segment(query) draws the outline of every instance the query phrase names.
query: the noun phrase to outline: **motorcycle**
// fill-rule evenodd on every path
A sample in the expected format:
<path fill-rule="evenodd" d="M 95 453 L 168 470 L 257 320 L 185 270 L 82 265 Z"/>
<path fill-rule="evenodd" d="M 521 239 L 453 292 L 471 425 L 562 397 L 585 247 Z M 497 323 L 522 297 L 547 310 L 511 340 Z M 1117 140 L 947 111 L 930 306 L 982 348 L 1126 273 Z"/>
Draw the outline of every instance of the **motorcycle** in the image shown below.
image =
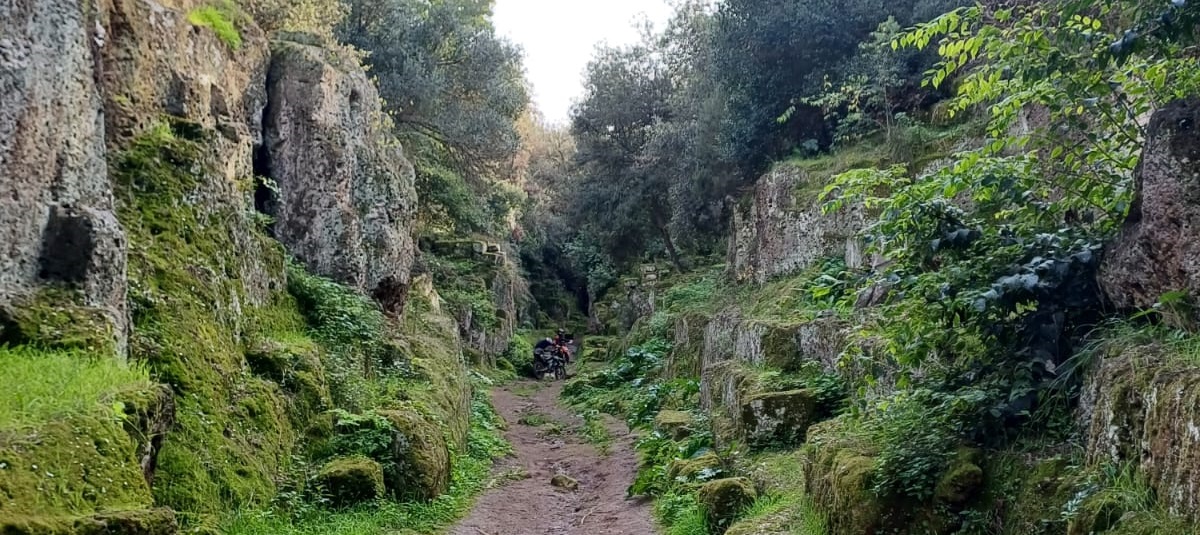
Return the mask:
<path fill-rule="evenodd" d="M 535 351 L 534 366 L 535 377 L 539 379 L 544 379 L 547 375 L 555 379 L 560 380 L 567 378 L 566 365 L 568 358 L 565 353 L 566 349 L 561 347 L 554 346 L 541 350 Z"/>

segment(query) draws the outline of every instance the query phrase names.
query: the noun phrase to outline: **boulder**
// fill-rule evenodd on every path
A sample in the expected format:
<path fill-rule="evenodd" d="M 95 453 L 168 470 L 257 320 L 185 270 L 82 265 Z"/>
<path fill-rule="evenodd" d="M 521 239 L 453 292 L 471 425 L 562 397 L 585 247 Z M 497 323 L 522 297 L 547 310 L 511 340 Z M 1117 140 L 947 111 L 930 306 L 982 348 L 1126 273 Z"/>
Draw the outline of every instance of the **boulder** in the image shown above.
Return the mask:
<path fill-rule="evenodd" d="M 745 401 L 741 407 L 741 417 L 742 433 L 749 444 L 754 447 L 781 446 L 798 444 L 804 441 L 808 427 L 817 421 L 819 411 L 816 400 L 810 391 L 802 389 L 792 391 L 755 394 Z"/>
<path fill-rule="evenodd" d="M 386 459 L 380 459 L 386 467 L 383 472 L 384 482 L 388 492 L 399 498 L 426 501 L 434 499 L 447 491 L 450 483 L 451 465 L 450 452 L 441 426 L 413 410 L 395 410 L 378 412 L 393 426 L 393 439 Z"/>
<path fill-rule="evenodd" d="M 1134 201 L 1120 236 L 1107 248 L 1100 272 L 1101 287 L 1116 306 L 1126 309 L 1149 308 L 1170 292 L 1185 292 L 1191 299 L 1200 298 L 1200 240 L 1196 239 L 1200 223 L 1200 97 L 1172 103 L 1156 112 L 1150 119 L 1146 140 L 1139 166 L 1135 173 L 1136 189 Z M 1200 318 L 1195 308 L 1178 320 L 1194 325 Z"/>
<path fill-rule="evenodd" d="M 666 436 L 670 437 L 674 440 L 681 440 L 691 435 L 694 419 L 690 413 L 681 411 L 667 410 L 663 410 L 658 413 L 654 420 L 655 429 Z"/>
<path fill-rule="evenodd" d="M 563 474 L 556 474 L 551 478 L 550 482 L 552 486 L 573 492 L 579 488 L 579 482 L 573 478 L 570 477 Z"/>
<path fill-rule="evenodd" d="M 688 459 L 676 459 L 670 462 L 667 468 L 667 478 L 672 481 L 679 482 L 688 482 L 709 480 L 723 472 L 723 461 L 715 454 L 710 452 Z"/>
<path fill-rule="evenodd" d="M 703 509 L 711 529 L 722 531 L 730 525 L 742 511 L 751 505 L 757 497 L 756 489 L 750 480 L 745 478 L 727 478 L 708 482 L 701 487 L 698 494 L 698 500 Z"/>
<path fill-rule="evenodd" d="M 0 325 L 15 302 L 28 299 L 47 286 L 68 287 L 77 292 L 71 306 L 92 308 L 104 322 L 105 346 L 124 353 L 127 320 L 125 271 L 127 246 L 124 230 L 115 216 L 113 189 L 107 177 L 104 116 L 93 45 L 100 38 L 96 9 L 85 3 L 34 0 L 25 2 L 4 2 L 0 7 L 0 113 L 0 248 Z"/>
<path fill-rule="evenodd" d="M 326 464 L 317 475 L 317 482 L 326 496 L 330 498 L 335 505 L 344 506 L 373 500 L 384 495 L 385 490 L 383 470 L 380 464 L 374 460 L 362 457 L 334 459 Z"/>
<path fill-rule="evenodd" d="M 259 168 L 275 181 L 276 188 L 260 188 L 257 200 L 261 208 L 275 217 L 274 235 L 313 272 L 334 279 L 375 297 L 389 311 L 400 312 L 407 297 L 415 248 L 412 235 L 416 209 L 413 168 L 389 131 L 376 88 L 353 56 L 284 39 L 272 43 L 272 57 L 266 85 L 270 100 L 264 117 L 265 149 Z"/>

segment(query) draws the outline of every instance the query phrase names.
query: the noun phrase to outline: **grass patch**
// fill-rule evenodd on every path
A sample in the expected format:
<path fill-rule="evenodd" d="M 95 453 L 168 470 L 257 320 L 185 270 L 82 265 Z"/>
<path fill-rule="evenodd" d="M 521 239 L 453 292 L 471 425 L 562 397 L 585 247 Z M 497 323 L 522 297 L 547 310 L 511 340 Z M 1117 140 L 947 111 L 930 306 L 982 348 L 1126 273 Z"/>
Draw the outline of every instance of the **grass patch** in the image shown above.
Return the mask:
<path fill-rule="evenodd" d="M 534 412 L 521 416 L 518 420 L 518 424 L 533 427 L 541 427 L 551 423 L 551 419 L 543 414 Z"/>
<path fill-rule="evenodd" d="M 610 454 L 613 439 L 612 435 L 604 424 L 603 417 L 599 411 L 595 410 L 589 410 L 584 412 L 580 415 L 584 421 L 581 431 L 583 436 L 588 442 L 597 447 L 601 454 L 606 455 Z"/>
<path fill-rule="evenodd" d="M 226 1 L 195 8 L 187 14 L 188 21 L 195 26 L 208 28 L 212 30 L 218 38 L 230 48 L 236 50 L 240 48 L 243 42 L 239 31 L 234 21 L 242 20 L 243 16 L 235 5 L 231 1 Z"/>
<path fill-rule="evenodd" d="M 666 494 L 655 501 L 653 510 L 655 518 L 664 527 L 663 534 L 668 535 L 709 535 L 709 529 L 706 517 L 695 493 L 687 492 Z"/>
<path fill-rule="evenodd" d="M 148 372 L 141 367 L 125 365 L 110 357 L 97 358 L 83 351 L 47 351 L 29 348 L 0 346 L 0 369 L 4 370 L 6 388 L 0 389 L 0 430 L 15 430 L 36 428 L 46 423 L 72 415 L 93 414 L 100 410 L 112 410 L 115 418 L 119 408 L 104 406 L 113 402 L 107 397 L 118 390 L 150 386 Z"/>

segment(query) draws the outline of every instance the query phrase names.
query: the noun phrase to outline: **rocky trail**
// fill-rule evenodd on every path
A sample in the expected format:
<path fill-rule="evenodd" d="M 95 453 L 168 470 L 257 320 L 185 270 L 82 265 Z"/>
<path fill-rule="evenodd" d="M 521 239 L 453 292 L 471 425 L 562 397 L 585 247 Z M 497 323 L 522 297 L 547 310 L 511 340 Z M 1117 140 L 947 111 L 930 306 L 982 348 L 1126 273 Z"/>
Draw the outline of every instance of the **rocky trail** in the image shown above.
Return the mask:
<path fill-rule="evenodd" d="M 495 472 L 499 483 L 480 497 L 470 515 L 449 532 L 453 535 L 638 535 L 655 533 L 648 503 L 626 498 L 626 490 L 636 474 L 637 458 L 633 446 L 635 437 L 623 423 L 607 417 L 604 424 L 613 441 L 605 447 L 599 447 L 585 440 L 583 419 L 559 403 L 563 382 L 518 381 L 492 391 L 493 403 L 507 424 L 506 439 L 513 445 L 513 455 L 498 464 Z M 560 475 L 570 479 L 553 484 L 551 480 Z"/>

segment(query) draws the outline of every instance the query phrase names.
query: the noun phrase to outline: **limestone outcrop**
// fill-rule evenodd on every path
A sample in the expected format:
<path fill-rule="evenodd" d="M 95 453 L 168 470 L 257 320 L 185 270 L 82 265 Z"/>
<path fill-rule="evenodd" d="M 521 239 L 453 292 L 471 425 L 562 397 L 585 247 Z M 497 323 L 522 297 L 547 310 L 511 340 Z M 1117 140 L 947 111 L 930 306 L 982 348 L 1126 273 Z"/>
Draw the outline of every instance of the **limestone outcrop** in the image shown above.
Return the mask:
<path fill-rule="evenodd" d="M 408 292 L 415 245 L 411 236 L 417 208 L 413 168 L 387 130 L 377 91 L 354 56 L 290 40 L 277 40 L 272 46 L 273 53 L 267 83 L 269 102 L 265 116 L 265 144 L 259 169 L 276 183 L 259 190 L 258 204 L 275 218 L 274 235 L 314 273 L 324 275 L 375 297 L 388 311 L 401 311 Z"/>

